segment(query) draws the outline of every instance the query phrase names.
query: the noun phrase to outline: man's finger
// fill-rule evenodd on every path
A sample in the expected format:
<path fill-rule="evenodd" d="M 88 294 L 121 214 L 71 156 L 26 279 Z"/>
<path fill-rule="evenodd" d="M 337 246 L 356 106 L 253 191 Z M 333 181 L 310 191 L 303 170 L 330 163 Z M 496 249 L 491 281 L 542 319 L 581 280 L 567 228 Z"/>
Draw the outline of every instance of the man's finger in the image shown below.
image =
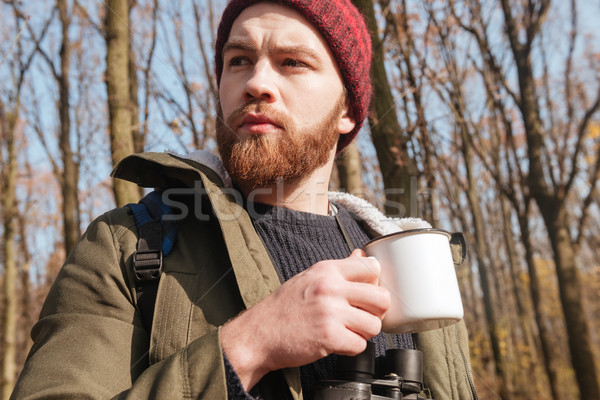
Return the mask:
<path fill-rule="evenodd" d="M 391 296 L 389 291 L 385 288 L 381 286 L 377 286 L 370 284 L 350 282 L 346 289 L 346 297 L 351 306 L 359 308 L 372 314 L 380 318 L 386 313 L 390 306 L 391 302 Z"/>
<path fill-rule="evenodd" d="M 378 261 L 372 257 L 366 257 L 355 251 L 347 258 L 343 260 L 344 264 L 341 270 L 342 276 L 347 280 L 357 282 L 361 282 L 374 284 L 378 284 L 379 277 L 381 272 L 381 267 Z"/>

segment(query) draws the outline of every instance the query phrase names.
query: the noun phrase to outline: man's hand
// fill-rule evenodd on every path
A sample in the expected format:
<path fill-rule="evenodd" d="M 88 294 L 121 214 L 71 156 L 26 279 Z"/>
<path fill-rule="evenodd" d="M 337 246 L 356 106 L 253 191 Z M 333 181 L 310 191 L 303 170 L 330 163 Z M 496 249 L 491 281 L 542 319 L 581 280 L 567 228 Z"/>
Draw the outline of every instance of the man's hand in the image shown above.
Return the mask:
<path fill-rule="evenodd" d="M 366 340 L 378 334 L 381 329 L 381 320 L 390 305 L 390 295 L 388 290 L 378 285 L 380 266 L 376 259 L 365 257 L 363 250 L 355 250 L 347 259 L 321 261 L 286 282 L 272 294 L 224 325 L 221 330 L 221 342 L 224 350 L 246 389 L 250 389 L 269 371 L 308 364 L 332 353 L 344 355 L 356 355 L 366 348 Z"/>

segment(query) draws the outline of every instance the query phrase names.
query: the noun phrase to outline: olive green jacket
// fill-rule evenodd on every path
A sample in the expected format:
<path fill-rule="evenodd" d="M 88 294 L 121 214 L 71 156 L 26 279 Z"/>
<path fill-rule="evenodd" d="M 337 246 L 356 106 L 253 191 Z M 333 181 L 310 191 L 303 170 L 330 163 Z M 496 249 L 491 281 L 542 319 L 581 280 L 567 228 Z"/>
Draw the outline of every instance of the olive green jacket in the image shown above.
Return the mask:
<path fill-rule="evenodd" d="M 132 268 L 132 258 L 137 242 L 137 230 L 129 207 L 114 209 L 92 222 L 66 261 L 48 295 L 38 322 L 31 331 L 34 343 L 11 399 L 227 399 L 224 363 L 218 333 L 220 326 L 244 309 L 252 306 L 275 290 L 281 283 L 265 249 L 240 201 L 226 187 L 222 178 L 213 169 L 190 160 L 167 154 L 147 153 L 128 157 L 115 168 L 114 176 L 136 182 L 145 187 L 171 188 L 183 199 L 193 197 L 193 201 L 182 201 L 196 217 L 183 218 L 177 222 L 177 242 L 173 251 L 164 261 L 150 338 L 144 328 L 135 301 L 136 296 Z M 467 334 L 462 322 L 450 328 L 415 334 L 415 344 L 424 354 L 424 379 L 434 399 L 472 399 L 473 393 L 469 371 Z M 265 399 L 302 399 L 299 368 L 271 372 L 258 384 Z"/>

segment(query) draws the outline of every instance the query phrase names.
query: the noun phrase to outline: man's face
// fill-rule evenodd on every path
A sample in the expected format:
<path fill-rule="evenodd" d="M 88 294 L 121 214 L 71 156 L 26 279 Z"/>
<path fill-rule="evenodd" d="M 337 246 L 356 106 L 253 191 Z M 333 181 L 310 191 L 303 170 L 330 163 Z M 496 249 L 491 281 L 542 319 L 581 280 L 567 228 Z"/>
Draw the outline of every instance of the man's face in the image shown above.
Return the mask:
<path fill-rule="evenodd" d="M 224 64 L 219 93 L 220 105 L 217 127 L 217 139 L 223 162 L 235 181 L 256 187 L 272 185 L 280 178 L 286 181 L 298 180 L 306 177 L 317 168 L 323 165 L 333 156 L 339 133 L 349 133 L 354 127 L 354 120 L 349 116 L 341 77 L 333 57 L 317 30 L 297 12 L 289 8 L 269 3 L 260 3 L 244 10 L 235 21 L 223 52 Z"/>

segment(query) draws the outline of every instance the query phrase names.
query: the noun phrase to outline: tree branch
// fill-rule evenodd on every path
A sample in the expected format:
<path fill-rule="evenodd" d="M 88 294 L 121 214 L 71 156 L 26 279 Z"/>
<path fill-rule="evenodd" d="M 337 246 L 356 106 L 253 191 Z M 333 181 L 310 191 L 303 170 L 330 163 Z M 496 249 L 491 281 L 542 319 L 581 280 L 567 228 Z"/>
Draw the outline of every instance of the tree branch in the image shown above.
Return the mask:
<path fill-rule="evenodd" d="M 501 0 L 506 29 L 505 31 L 507 35 L 512 49 L 515 56 L 522 53 L 523 49 L 523 45 L 519 42 L 518 37 L 518 31 L 517 24 L 512 14 L 512 6 L 509 0 Z"/>
<path fill-rule="evenodd" d="M 594 102 L 588 109 L 578 127 L 577 140 L 571 161 L 572 168 L 571 173 L 564 187 L 565 195 L 566 196 L 570 190 L 575 180 L 575 178 L 578 172 L 577 163 L 577 159 L 581 151 L 584 137 L 587 130 L 592 117 L 598 110 L 600 107 L 600 86 Z"/>
<path fill-rule="evenodd" d="M 540 29 L 549 9 L 550 4 L 550 0 L 540 0 L 540 3 L 533 4 L 534 0 L 530 0 L 528 10 L 530 12 L 529 17 L 529 23 L 526 27 L 526 38 L 527 54 L 530 50 L 536 35 L 539 33 Z"/>
<path fill-rule="evenodd" d="M 159 7 L 158 0 L 154 0 L 154 5 L 152 13 L 152 37 L 148 56 L 144 70 L 144 119 L 142 123 L 143 124 L 142 133 L 143 140 L 145 141 L 148 134 L 148 128 L 149 110 L 150 88 L 150 83 L 151 67 L 156 46 L 157 32 L 157 20 Z"/>
<path fill-rule="evenodd" d="M 206 78 L 209 84 L 210 90 L 214 99 L 218 96 L 218 92 L 215 85 L 215 78 L 212 72 L 211 68 L 212 62 L 209 62 L 206 50 L 202 39 L 201 30 L 201 17 L 198 4 L 194 2 L 193 5 L 195 20 L 195 30 L 196 36 L 201 54 L 203 60 Z"/>
<path fill-rule="evenodd" d="M 592 203 L 597 186 L 600 179 L 600 143 L 598 149 L 596 156 L 596 162 L 592 173 L 589 175 L 588 184 L 590 188 L 588 193 L 585 198 L 582 205 L 582 212 L 580 218 L 578 222 L 578 228 L 577 237 L 574 243 L 578 247 L 580 246 L 586 224 L 589 219 L 589 208 Z"/>
<path fill-rule="evenodd" d="M 85 19 L 96 31 L 99 34 L 105 39 L 106 39 L 106 30 L 101 26 L 92 20 L 91 16 L 87 10 L 78 0 L 74 0 L 74 8 L 79 10 L 82 14 Z"/>
<path fill-rule="evenodd" d="M 453 16 L 461 28 L 467 32 L 473 35 L 478 45 L 483 60 L 494 74 L 496 79 L 513 99 L 514 101 L 518 103 L 519 99 L 517 95 L 510 87 L 493 53 L 492 53 L 487 34 L 487 27 L 483 21 L 483 16 L 479 13 L 480 11 L 479 2 L 477 2 L 478 7 L 474 7 L 470 9 L 471 13 L 471 23 L 467 24 L 458 16 L 452 2 L 450 9 Z M 480 25 L 481 32 L 475 27 L 475 23 L 479 23 Z"/>
<path fill-rule="evenodd" d="M 40 44 L 49 28 L 51 22 L 54 16 L 54 13 L 59 9 L 56 7 L 54 7 L 50 16 L 46 21 L 39 37 L 36 38 L 36 36 L 30 24 L 27 24 L 27 29 L 32 38 L 36 49 L 42 56 L 47 63 L 54 77 L 57 81 L 61 78 L 53 62 L 46 52 L 41 49 Z M 16 15 L 25 20 L 28 18 L 17 8 L 16 2 L 12 2 L 13 8 Z"/>

